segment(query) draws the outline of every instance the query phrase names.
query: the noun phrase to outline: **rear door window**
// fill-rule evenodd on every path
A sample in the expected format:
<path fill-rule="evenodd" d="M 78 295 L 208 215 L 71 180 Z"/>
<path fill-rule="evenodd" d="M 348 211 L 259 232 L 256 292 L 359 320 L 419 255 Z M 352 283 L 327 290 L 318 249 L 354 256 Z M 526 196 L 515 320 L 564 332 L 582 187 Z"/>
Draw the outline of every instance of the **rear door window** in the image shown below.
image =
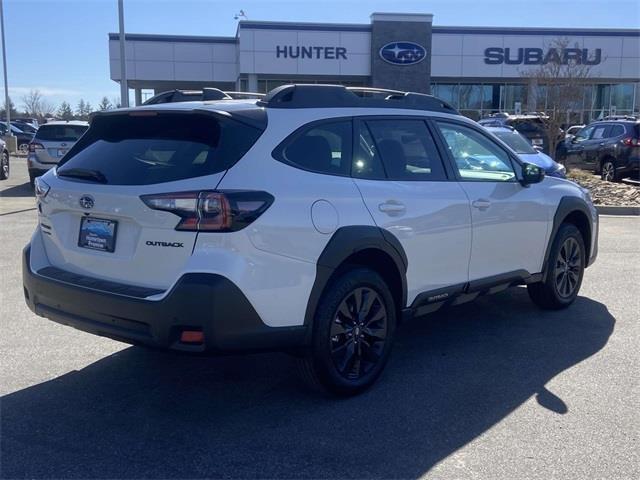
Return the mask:
<path fill-rule="evenodd" d="M 83 125 L 42 125 L 37 132 L 35 138 L 42 141 L 67 142 L 76 142 L 87 130 L 89 126 Z"/>
<path fill-rule="evenodd" d="M 230 118 L 203 114 L 163 113 L 150 116 L 133 116 L 126 114 L 96 116 L 88 132 L 67 155 L 58 170 L 61 175 L 73 169 L 79 169 L 97 172 L 105 179 L 104 183 L 120 185 L 143 185 L 168 182 L 218 173 L 231 167 L 249 150 L 263 131 Z"/>
<path fill-rule="evenodd" d="M 411 180 L 432 181 L 445 180 L 446 176 L 443 165 L 432 137 L 424 121 L 416 119 L 384 119 L 380 120 L 368 120 L 366 123 L 373 138 L 377 154 L 381 157 L 388 180 Z"/>
<path fill-rule="evenodd" d="M 608 137 L 617 137 L 622 135 L 626 132 L 625 131 L 624 127 L 621 125 L 612 125 Z"/>

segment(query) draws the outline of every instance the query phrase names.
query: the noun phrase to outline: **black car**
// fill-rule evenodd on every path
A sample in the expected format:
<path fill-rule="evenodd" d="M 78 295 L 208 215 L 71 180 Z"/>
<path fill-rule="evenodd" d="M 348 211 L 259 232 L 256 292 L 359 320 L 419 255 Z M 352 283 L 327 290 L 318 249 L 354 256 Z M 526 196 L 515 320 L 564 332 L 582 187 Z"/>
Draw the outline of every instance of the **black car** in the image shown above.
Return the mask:
<path fill-rule="evenodd" d="M 549 140 L 548 136 L 545 132 L 544 123 L 544 117 L 540 115 L 510 115 L 502 113 L 503 114 L 495 114 L 489 117 L 479 120 L 478 123 L 485 127 L 512 127 L 529 140 L 533 146 L 541 149 L 545 154 L 549 155 Z"/>
<path fill-rule="evenodd" d="M 32 124 L 15 120 L 17 121 L 11 121 L 11 124 L 24 132 L 28 134 L 34 134 L 37 132 L 38 128 Z"/>
<path fill-rule="evenodd" d="M 28 150 L 29 143 L 34 139 L 34 134 L 27 133 L 18 128 L 11 124 L 11 134 L 16 137 L 17 141 L 18 150 L 23 153 L 26 153 Z M 6 122 L 0 122 L 0 136 L 8 136 L 8 131 Z"/>
<path fill-rule="evenodd" d="M 565 164 L 570 167 L 592 170 L 596 173 L 601 175 L 602 179 L 608 181 L 616 181 L 629 176 L 636 177 L 640 176 L 640 119 L 632 117 L 624 117 L 593 122 L 580 130 L 575 137 L 564 142 L 563 147 L 559 152 Z"/>

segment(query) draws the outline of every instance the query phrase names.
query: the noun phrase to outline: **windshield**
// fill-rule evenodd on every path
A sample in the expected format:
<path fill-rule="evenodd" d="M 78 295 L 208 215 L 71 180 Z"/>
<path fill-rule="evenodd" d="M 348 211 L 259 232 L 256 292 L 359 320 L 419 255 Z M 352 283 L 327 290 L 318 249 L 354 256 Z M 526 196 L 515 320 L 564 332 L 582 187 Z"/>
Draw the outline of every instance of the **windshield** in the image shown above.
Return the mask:
<path fill-rule="evenodd" d="M 121 185 L 145 185 L 173 181 L 217 173 L 228 169 L 246 153 L 262 133 L 260 129 L 244 124 L 232 119 L 204 114 L 165 113 L 161 115 L 151 111 L 150 115 L 138 116 L 123 114 L 96 116 L 88 133 L 69 151 L 58 169 L 58 175 L 76 176 L 77 171 L 90 172 L 94 176 L 100 176 L 101 183 Z"/>
<path fill-rule="evenodd" d="M 36 134 L 36 139 L 44 141 L 69 142 L 75 142 L 81 137 L 88 128 L 88 126 L 82 125 L 43 125 L 38 130 Z"/>
<path fill-rule="evenodd" d="M 537 153 L 537 152 L 526 139 L 516 132 L 505 132 L 502 131 L 498 132 L 493 132 L 495 136 L 496 136 L 505 143 L 518 154 L 533 154 Z"/>

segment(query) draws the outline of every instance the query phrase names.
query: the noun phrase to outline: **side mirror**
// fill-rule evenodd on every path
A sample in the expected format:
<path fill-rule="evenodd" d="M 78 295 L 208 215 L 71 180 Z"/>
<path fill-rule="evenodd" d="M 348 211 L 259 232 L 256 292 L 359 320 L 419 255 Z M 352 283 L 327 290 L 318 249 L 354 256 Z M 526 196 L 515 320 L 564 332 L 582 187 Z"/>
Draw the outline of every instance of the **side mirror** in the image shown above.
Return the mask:
<path fill-rule="evenodd" d="M 539 183 L 544 179 L 545 175 L 545 170 L 535 165 L 528 163 L 524 163 L 522 167 L 522 180 L 521 182 L 524 186 L 532 184 Z"/>
<path fill-rule="evenodd" d="M 534 145 L 533 147 L 536 151 L 541 152 L 543 149 L 543 147 L 539 145 Z"/>

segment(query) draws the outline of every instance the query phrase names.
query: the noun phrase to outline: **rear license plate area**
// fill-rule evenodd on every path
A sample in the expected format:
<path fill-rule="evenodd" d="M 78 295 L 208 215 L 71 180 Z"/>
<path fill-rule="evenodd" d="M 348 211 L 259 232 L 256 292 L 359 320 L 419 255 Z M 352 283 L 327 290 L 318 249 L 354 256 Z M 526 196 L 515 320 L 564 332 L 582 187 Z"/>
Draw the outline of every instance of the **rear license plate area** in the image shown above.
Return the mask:
<path fill-rule="evenodd" d="M 111 253 L 115 251 L 115 245 L 117 229 L 117 221 L 92 217 L 83 217 L 81 220 L 78 244 L 79 247 Z"/>

